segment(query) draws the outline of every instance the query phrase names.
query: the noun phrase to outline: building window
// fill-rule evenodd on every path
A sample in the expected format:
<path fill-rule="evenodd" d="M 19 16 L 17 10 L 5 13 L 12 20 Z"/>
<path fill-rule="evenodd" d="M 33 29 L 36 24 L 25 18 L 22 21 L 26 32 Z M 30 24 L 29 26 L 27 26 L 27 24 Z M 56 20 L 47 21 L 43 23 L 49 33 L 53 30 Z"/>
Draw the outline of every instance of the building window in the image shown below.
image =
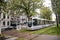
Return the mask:
<path fill-rule="evenodd" d="M 9 19 L 9 14 L 7 18 Z"/>
<path fill-rule="evenodd" d="M 8 20 L 7 25 L 9 25 L 9 21 Z"/>
<path fill-rule="evenodd" d="M 13 20 L 13 18 L 10 19 Z"/>
<path fill-rule="evenodd" d="M 3 25 L 5 25 L 5 21 L 4 20 Z"/>
<path fill-rule="evenodd" d="M 4 20 L 5 18 L 5 13 L 3 16 Z"/>

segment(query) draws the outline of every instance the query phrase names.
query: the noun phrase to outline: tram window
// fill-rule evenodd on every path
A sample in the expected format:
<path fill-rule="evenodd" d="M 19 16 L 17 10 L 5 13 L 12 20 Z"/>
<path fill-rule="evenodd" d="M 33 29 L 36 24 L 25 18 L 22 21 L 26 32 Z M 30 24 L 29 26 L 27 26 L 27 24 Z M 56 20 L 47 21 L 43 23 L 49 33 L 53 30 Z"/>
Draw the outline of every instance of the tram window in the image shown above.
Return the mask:
<path fill-rule="evenodd" d="M 43 25 L 43 21 L 41 19 L 40 21 L 40 25 Z"/>
<path fill-rule="evenodd" d="M 41 20 L 39 20 L 39 25 L 41 25 Z"/>
<path fill-rule="evenodd" d="M 37 24 L 39 25 L 40 24 L 38 19 Z"/>

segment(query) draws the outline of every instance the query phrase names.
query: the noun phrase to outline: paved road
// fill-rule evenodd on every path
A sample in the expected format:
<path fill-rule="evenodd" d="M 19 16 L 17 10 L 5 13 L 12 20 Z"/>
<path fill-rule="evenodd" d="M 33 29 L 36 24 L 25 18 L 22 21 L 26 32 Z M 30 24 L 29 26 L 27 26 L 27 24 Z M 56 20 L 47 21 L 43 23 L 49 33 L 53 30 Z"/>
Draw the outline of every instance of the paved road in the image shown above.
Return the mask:
<path fill-rule="evenodd" d="M 31 39 L 34 40 L 60 40 L 60 36 L 56 36 L 48 35 L 39 35 L 38 37 Z"/>

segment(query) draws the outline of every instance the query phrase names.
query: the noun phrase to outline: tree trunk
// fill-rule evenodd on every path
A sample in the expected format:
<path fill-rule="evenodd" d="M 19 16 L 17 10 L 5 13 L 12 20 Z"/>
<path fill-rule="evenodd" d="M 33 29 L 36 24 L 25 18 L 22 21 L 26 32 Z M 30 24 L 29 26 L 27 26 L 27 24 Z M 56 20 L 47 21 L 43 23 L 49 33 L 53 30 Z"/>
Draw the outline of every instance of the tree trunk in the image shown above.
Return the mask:
<path fill-rule="evenodd" d="M 0 27 L 0 35 L 1 33 L 1 25 Z"/>
<path fill-rule="evenodd" d="M 52 8 L 56 16 L 56 23 L 57 29 L 59 27 L 59 23 L 58 16 L 58 11 L 56 10 L 57 6 L 58 0 L 51 0 L 52 6 Z"/>
<path fill-rule="evenodd" d="M 57 29 L 59 26 L 58 17 L 56 13 L 56 23 Z"/>

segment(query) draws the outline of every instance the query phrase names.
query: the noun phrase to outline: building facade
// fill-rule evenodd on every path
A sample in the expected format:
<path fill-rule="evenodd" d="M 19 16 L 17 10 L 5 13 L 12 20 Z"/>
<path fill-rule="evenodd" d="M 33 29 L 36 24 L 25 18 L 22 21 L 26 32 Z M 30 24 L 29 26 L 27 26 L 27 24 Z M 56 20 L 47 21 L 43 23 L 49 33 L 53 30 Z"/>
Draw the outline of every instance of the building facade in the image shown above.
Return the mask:
<path fill-rule="evenodd" d="M 6 14 L 0 13 L 0 25 L 3 29 L 4 28 L 10 27 L 10 22 L 11 16 L 8 14 Z"/>
<path fill-rule="evenodd" d="M 18 25 L 27 23 L 27 16 L 25 15 L 20 15 L 19 17 L 15 17 L 11 16 L 8 12 L 7 14 L 1 13 L 0 16 L 0 24 L 1 28 L 13 28 L 15 26 L 16 27 Z"/>

